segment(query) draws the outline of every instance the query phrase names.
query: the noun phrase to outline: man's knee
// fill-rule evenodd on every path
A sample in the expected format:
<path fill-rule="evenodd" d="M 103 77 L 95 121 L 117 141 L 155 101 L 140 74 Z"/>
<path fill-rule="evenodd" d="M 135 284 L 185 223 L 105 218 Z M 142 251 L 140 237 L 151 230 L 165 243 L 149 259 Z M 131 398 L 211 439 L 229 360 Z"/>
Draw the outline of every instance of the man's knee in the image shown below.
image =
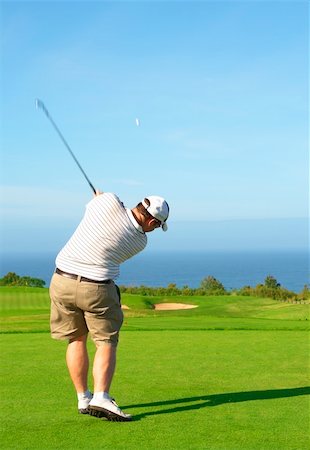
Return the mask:
<path fill-rule="evenodd" d="M 108 347 L 114 348 L 116 349 L 118 345 L 118 342 L 113 341 L 106 339 L 108 340 L 104 340 L 94 341 L 96 348 L 96 349 L 105 348 L 105 347 L 110 348 Z"/>
<path fill-rule="evenodd" d="M 88 335 L 88 332 L 87 334 L 69 339 L 68 342 L 70 344 L 74 342 L 79 342 L 86 343 Z"/>

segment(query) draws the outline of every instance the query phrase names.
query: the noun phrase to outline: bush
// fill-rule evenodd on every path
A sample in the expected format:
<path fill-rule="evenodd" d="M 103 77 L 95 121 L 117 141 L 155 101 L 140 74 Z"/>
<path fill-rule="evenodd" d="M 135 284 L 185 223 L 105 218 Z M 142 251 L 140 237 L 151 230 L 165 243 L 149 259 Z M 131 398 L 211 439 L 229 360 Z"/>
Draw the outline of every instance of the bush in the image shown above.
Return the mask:
<path fill-rule="evenodd" d="M 212 276 L 208 276 L 201 281 L 200 288 L 208 295 L 222 295 L 226 293 L 226 291 L 222 283 Z"/>
<path fill-rule="evenodd" d="M 265 285 L 260 284 L 255 287 L 253 291 L 253 295 L 260 297 L 264 297 L 271 298 L 277 300 L 286 300 L 293 299 L 297 296 L 296 295 L 295 293 L 279 286 L 275 287 L 268 287 Z"/>
<path fill-rule="evenodd" d="M 276 289 L 280 287 L 281 285 L 277 282 L 276 278 L 270 275 L 269 275 L 265 278 L 264 285 L 266 287 L 272 289 Z"/>
<path fill-rule="evenodd" d="M 305 285 L 302 291 L 298 294 L 297 299 L 301 301 L 306 301 L 310 300 L 310 290 L 308 285 Z"/>
<path fill-rule="evenodd" d="M 237 295 L 248 296 L 254 295 L 253 294 L 253 288 L 250 286 L 245 286 L 240 289 L 235 291 Z"/>

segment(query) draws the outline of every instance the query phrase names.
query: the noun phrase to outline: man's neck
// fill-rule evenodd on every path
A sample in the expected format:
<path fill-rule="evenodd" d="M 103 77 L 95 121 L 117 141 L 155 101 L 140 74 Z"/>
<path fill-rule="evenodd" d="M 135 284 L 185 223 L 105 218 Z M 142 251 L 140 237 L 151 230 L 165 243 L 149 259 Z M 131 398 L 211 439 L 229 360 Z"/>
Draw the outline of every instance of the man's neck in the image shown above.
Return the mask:
<path fill-rule="evenodd" d="M 143 221 L 143 217 L 139 211 L 138 212 L 137 208 L 133 208 L 132 210 L 131 208 L 131 211 L 134 217 L 140 226 L 142 227 Z"/>

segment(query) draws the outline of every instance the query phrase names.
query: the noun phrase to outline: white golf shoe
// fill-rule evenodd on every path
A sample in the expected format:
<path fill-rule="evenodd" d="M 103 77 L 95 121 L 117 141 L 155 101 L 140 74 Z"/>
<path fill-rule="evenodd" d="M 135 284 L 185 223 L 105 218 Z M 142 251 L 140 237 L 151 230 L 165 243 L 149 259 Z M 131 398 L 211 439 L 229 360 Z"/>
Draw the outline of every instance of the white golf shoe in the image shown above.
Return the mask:
<path fill-rule="evenodd" d="M 90 402 L 93 397 L 93 395 L 92 393 L 88 391 L 83 397 L 79 398 L 78 399 L 78 412 L 81 414 L 89 414 L 89 409 L 88 407 Z"/>
<path fill-rule="evenodd" d="M 89 406 L 89 414 L 98 418 L 105 418 L 110 421 L 119 421 L 117 422 L 132 421 L 132 416 L 123 412 L 116 403 L 115 400 L 105 393 L 102 398 L 94 398 L 90 401 Z"/>

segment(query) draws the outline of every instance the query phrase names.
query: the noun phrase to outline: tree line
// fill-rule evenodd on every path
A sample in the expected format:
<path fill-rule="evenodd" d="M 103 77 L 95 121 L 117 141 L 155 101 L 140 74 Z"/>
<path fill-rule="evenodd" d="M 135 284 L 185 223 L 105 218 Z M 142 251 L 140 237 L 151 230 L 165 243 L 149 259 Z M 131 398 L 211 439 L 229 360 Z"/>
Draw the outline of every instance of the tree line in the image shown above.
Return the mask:
<path fill-rule="evenodd" d="M 270 298 L 281 301 L 310 301 L 310 289 L 306 284 L 300 293 L 296 293 L 283 287 L 277 282 L 276 278 L 271 275 L 267 276 L 262 284 L 258 284 L 254 287 L 249 286 L 245 286 L 239 289 L 227 290 L 221 282 L 214 277 L 209 275 L 202 280 L 198 288 L 191 288 L 187 285 L 180 288 L 176 284 L 172 283 L 165 287 L 131 286 L 119 285 L 121 293 L 137 294 L 145 296 L 174 296 L 178 295 L 189 296 L 195 296 L 193 295 L 204 296 L 234 295 L 262 297 L 266 298 Z M 42 287 L 46 284 L 44 280 L 27 276 L 20 276 L 13 272 L 10 272 L 0 279 L 0 286 L 15 286 Z"/>
<path fill-rule="evenodd" d="M 148 296 L 163 296 L 161 295 L 172 296 L 177 295 L 192 296 L 196 295 L 203 296 L 233 295 L 250 296 L 270 298 L 282 301 L 306 301 L 310 300 L 310 290 L 308 285 L 305 285 L 300 293 L 296 293 L 283 287 L 277 282 L 276 278 L 271 275 L 267 276 L 262 284 L 258 284 L 254 287 L 249 286 L 245 286 L 239 289 L 227 290 L 221 282 L 214 277 L 209 275 L 202 280 L 198 288 L 190 288 L 188 285 L 181 288 L 177 287 L 175 283 L 170 284 L 166 287 L 162 287 L 132 286 L 119 286 L 122 293 L 127 293 L 138 294 Z"/>
<path fill-rule="evenodd" d="M 0 278 L 0 286 L 18 286 L 39 287 L 43 288 L 46 284 L 44 280 L 38 278 L 34 278 L 29 276 L 20 276 L 13 272 L 9 272 L 2 278 Z"/>

